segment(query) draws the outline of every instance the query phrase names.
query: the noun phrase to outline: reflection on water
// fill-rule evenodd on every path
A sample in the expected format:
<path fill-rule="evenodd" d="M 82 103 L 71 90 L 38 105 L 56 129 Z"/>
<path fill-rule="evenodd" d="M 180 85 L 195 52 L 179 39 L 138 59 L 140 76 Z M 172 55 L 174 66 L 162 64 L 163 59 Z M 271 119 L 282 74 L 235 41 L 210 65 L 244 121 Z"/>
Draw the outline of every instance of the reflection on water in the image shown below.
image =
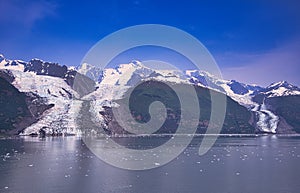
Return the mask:
<path fill-rule="evenodd" d="M 195 192 L 214 192 L 259 193 L 264 192 L 281 193 L 298 192 L 300 185 L 299 181 L 300 177 L 300 137 L 282 137 L 274 136 L 244 137 L 220 137 L 212 149 L 203 156 L 198 156 L 198 150 L 202 137 L 196 137 L 188 148 L 178 157 L 167 165 L 155 169 L 142 171 L 130 171 L 116 168 L 105 163 L 91 153 L 80 139 L 75 137 L 58 137 L 41 139 L 29 137 L 0 140 L 0 192 L 24 192 L 28 193 L 39 192 L 63 192 L 81 193 L 86 192 L 151 192 L 160 193 L 177 192 L 181 193 L 186 192 L 190 193 Z M 147 139 L 147 148 L 152 143 Z M 152 140 L 157 143 L 158 137 Z"/>

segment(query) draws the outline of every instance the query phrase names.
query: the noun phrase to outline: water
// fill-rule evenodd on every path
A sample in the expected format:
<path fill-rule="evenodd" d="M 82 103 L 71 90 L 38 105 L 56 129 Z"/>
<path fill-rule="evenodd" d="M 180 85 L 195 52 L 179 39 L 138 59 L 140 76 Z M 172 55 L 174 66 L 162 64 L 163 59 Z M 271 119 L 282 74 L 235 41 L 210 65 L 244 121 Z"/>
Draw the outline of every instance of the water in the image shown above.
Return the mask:
<path fill-rule="evenodd" d="M 202 193 L 269 193 L 295 193 L 300 191 L 300 137 L 282 137 L 274 136 L 242 137 L 220 137 L 210 151 L 202 157 L 198 156 L 198 145 L 202 138 L 198 136 L 183 153 L 167 165 L 150 170 L 140 171 L 130 171 L 116 168 L 103 162 L 93 155 L 79 138 L 73 137 L 58 137 L 42 139 L 29 137 L 14 139 L 0 139 L 0 192 L 39 193 L 91 193 L 97 192 L 124 193 L 130 192 L 157 193 Z M 160 140 L 157 136 L 154 141 Z"/>

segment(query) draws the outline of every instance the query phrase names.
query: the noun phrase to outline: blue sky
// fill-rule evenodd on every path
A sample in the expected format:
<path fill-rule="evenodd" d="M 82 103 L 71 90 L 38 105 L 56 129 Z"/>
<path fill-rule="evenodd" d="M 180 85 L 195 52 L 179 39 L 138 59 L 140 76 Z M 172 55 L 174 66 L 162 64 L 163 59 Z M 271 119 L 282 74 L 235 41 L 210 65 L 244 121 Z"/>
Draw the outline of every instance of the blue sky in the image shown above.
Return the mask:
<path fill-rule="evenodd" d="M 300 82 L 300 23 L 300 1 L 294 0 L 260 0 L 243 1 L 237 0 L 219 1 L 209 0 L 205 1 L 195 0 L 178 1 L 148 0 L 118 1 L 111 0 L 99 1 L 33 0 L 0 0 L 1 13 L 0 18 L 1 27 L 0 34 L 0 51 L 6 58 L 29 60 L 34 57 L 63 64 L 77 66 L 88 50 L 103 37 L 117 30 L 137 24 L 162 24 L 174 26 L 191 34 L 197 38 L 205 45 L 215 58 L 221 69 L 224 77 L 228 79 L 235 79 L 249 83 L 265 85 L 275 81 L 286 80 L 299 86 Z"/>

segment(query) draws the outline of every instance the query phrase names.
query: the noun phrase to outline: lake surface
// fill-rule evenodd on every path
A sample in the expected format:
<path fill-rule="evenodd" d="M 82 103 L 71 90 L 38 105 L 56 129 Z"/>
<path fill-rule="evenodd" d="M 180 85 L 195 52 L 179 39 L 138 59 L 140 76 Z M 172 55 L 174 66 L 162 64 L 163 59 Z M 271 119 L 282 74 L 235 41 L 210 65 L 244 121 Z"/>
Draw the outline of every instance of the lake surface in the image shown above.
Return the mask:
<path fill-rule="evenodd" d="M 300 189 L 300 137 L 269 135 L 271 136 L 235 137 L 219 137 L 214 146 L 203 156 L 198 156 L 198 148 L 202 137 L 196 137 L 188 148 L 182 154 L 166 165 L 150 170 L 132 171 L 116 168 L 102 161 L 90 152 L 80 138 L 74 137 L 57 137 L 41 139 L 32 137 L 25 137 L 14 139 L 0 139 L 0 192 L 27 193 L 95 193 L 99 192 L 104 193 L 148 193 L 202 193 L 297 193 Z M 154 137 L 153 141 L 164 140 L 158 137 Z M 151 140 L 147 139 L 147 145 L 151 144 Z"/>

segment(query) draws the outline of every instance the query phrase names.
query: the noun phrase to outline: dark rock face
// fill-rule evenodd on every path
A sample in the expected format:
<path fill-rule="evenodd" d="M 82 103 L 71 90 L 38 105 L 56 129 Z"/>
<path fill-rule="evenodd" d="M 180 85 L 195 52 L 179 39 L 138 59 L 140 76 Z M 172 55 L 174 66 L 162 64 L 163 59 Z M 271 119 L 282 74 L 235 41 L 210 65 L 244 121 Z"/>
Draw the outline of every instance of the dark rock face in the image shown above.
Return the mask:
<path fill-rule="evenodd" d="M 230 85 L 229 83 L 229 85 L 232 91 L 236 94 L 238 94 L 243 95 L 248 93 L 249 92 L 248 89 L 245 88 L 241 83 L 234 81 L 232 81 Z"/>
<path fill-rule="evenodd" d="M 283 117 L 279 116 L 279 121 L 278 126 L 276 132 L 279 134 L 293 134 L 297 133 L 291 125 L 289 125 Z"/>
<path fill-rule="evenodd" d="M 245 85 L 245 88 L 251 91 L 253 91 L 252 95 L 255 95 L 264 89 L 265 88 L 255 85 Z"/>
<path fill-rule="evenodd" d="M 4 70 L 0 70 L 0 77 L 6 80 L 7 82 L 12 83 L 13 82 L 15 78 L 11 71 L 6 69 L 2 69 Z"/>
<path fill-rule="evenodd" d="M 274 97 L 266 98 L 265 102 L 268 106 L 274 113 L 280 117 L 280 122 L 278 123 L 281 123 L 278 127 L 281 133 L 286 133 L 285 131 L 286 129 L 289 134 L 291 130 L 295 132 L 300 133 L 300 97 L 299 95 L 297 96 L 292 96 Z"/>
<path fill-rule="evenodd" d="M 29 63 L 25 65 L 25 67 L 24 71 L 27 72 L 36 72 L 37 75 L 46 75 L 50 76 L 63 78 L 67 72 L 67 70 L 68 70 L 66 66 L 60 66 L 59 64 L 55 63 L 44 62 L 40 60 L 34 59 L 29 62 Z"/>
<path fill-rule="evenodd" d="M 221 132 L 223 134 L 252 134 L 256 132 L 253 123 L 253 117 L 252 113 L 248 111 L 245 107 L 239 104 L 228 96 L 226 96 L 226 111 L 224 123 Z M 225 95 L 222 93 L 218 92 L 205 88 L 199 87 L 195 87 L 198 96 L 200 112 L 200 116 L 198 128 L 197 133 L 205 133 L 210 119 L 211 113 L 211 94 L 218 95 Z"/>
<path fill-rule="evenodd" d="M 33 117 L 37 118 L 41 117 L 42 113 L 48 109 L 53 107 L 55 105 L 53 104 L 46 105 L 47 103 L 47 99 L 39 96 L 37 94 L 33 93 L 25 93 L 26 97 L 26 102 L 27 106 L 31 113 Z"/>
<path fill-rule="evenodd" d="M 207 80 L 206 80 L 205 76 L 201 75 L 197 72 L 193 72 L 192 71 L 191 76 L 194 77 L 189 80 L 190 82 L 195 84 L 200 83 L 204 85 L 204 86 L 208 86 Z"/>
<path fill-rule="evenodd" d="M 172 96 L 172 92 L 166 92 L 166 88 L 162 87 L 159 82 L 151 82 L 151 83 L 155 89 L 149 90 L 144 86 L 140 88 L 136 87 L 134 91 L 129 91 L 131 94 L 131 102 L 130 109 L 132 115 L 137 122 L 146 122 L 150 119 L 149 114 L 149 105 L 154 101 L 159 100 L 167 106 L 167 118 L 161 128 L 155 133 L 175 133 L 178 127 L 178 123 L 180 122 L 180 115 L 182 110 L 189 110 L 184 108 L 180 110 L 180 104 L 176 96 Z M 226 111 L 224 124 L 221 133 L 226 134 L 251 134 L 256 133 L 255 128 L 253 125 L 253 114 L 244 107 L 235 102 L 231 98 L 227 97 L 227 111 Z M 209 90 L 210 89 L 195 86 L 195 88 L 198 96 L 200 112 L 199 122 L 197 130 L 197 133 L 204 134 L 207 130 L 211 113 L 211 101 L 210 92 L 214 92 L 214 94 L 224 95 L 221 93 Z M 128 134 L 128 132 L 123 129 L 114 118 L 111 108 L 104 108 L 104 112 L 98 112 L 103 116 L 107 126 L 106 132 L 113 134 Z M 181 87 L 185 85 L 177 85 Z"/>
<path fill-rule="evenodd" d="M 265 98 L 266 98 L 266 95 L 264 93 L 260 93 L 256 95 L 252 98 L 252 101 L 257 102 L 255 103 L 262 104 L 263 103 Z"/>
<path fill-rule="evenodd" d="M 27 127 L 29 126 L 38 120 L 44 111 L 54 106 L 52 105 L 47 105 L 45 99 L 31 93 L 24 93 L 20 92 L 4 78 L 0 77 L 0 107 L 1 105 L 0 112 L 0 130 L 2 134 L 7 134 L 11 135 L 13 134 L 17 134 Z"/>

